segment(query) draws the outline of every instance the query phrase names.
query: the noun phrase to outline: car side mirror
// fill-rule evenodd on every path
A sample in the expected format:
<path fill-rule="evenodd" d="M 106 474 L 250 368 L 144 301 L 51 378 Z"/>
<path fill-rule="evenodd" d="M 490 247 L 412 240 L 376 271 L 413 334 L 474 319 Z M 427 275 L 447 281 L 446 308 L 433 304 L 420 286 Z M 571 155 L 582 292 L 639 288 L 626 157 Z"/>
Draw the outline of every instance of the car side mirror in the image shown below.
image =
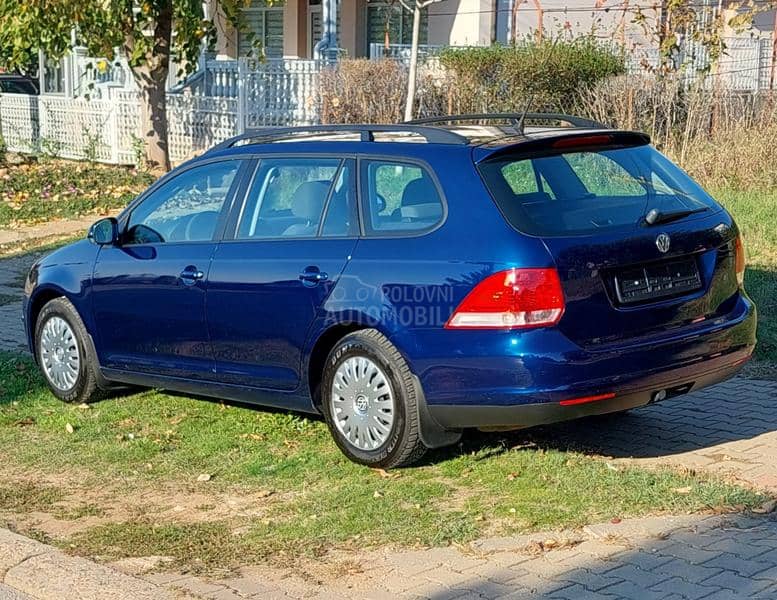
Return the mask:
<path fill-rule="evenodd" d="M 99 246 L 113 245 L 117 243 L 119 238 L 118 220 L 112 217 L 108 217 L 98 221 L 91 226 L 88 232 L 88 239 Z"/>

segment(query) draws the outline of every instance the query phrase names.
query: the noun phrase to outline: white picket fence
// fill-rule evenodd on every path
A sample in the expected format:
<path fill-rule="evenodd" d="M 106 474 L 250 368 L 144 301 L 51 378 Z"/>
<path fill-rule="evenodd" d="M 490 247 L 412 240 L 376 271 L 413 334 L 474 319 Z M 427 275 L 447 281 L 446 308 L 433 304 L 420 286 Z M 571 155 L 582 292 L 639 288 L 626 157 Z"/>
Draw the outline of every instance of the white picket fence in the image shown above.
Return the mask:
<path fill-rule="evenodd" d="M 177 164 L 248 128 L 313 124 L 319 121 L 318 76 L 323 65 L 317 61 L 288 61 L 278 60 L 251 66 L 245 61 L 211 61 L 201 77 L 195 78 L 182 88 L 167 95 L 169 139 L 171 162 Z M 34 153 L 41 152 L 72 159 L 90 158 L 102 162 L 118 164 L 134 164 L 140 136 L 138 92 L 120 87 L 106 86 L 90 98 L 59 95 L 32 96 L 0 93 L 0 133 L 7 148 L 13 152 Z"/>
<path fill-rule="evenodd" d="M 135 92 L 114 92 L 109 99 L 94 99 L 0 94 L 0 133 L 8 150 L 23 153 L 43 153 L 64 158 L 87 159 L 116 164 L 132 164 L 136 162 L 136 149 L 140 138 L 139 121 L 139 100 Z M 178 164 L 206 150 L 215 144 L 239 133 L 237 99 L 176 95 L 170 94 L 168 98 L 168 122 L 171 162 Z"/>

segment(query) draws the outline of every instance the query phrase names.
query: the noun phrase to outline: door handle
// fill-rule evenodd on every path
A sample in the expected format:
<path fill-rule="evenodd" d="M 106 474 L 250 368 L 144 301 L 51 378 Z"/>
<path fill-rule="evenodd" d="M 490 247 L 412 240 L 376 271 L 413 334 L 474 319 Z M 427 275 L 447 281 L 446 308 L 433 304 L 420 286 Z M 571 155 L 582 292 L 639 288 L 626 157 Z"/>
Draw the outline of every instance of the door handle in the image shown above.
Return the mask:
<path fill-rule="evenodd" d="M 185 285 L 189 286 L 193 285 L 204 278 L 204 273 L 200 270 L 193 266 L 188 266 L 180 273 L 179 277 Z"/>
<path fill-rule="evenodd" d="M 328 280 L 328 274 L 322 271 L 317 267 L 312 266 L 307 268 L 298 276 L 304 285 L 311 287 L 316 285 L 321 282 Z"/>

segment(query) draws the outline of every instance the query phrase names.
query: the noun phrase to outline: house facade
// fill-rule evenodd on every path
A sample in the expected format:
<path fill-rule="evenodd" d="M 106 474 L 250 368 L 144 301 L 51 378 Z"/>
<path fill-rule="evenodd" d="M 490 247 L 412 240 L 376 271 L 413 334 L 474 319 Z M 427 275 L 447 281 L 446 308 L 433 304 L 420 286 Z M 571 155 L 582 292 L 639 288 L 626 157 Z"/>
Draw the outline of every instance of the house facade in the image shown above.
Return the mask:
<path fill-rule="evenodd" d="M 253 0 L 243 12 L 246 24 L 268 58 L 314 58 L 316 45 L 325 35 L 324 3 L 328 1 L 334 32 L 333 46 L 342 55 L 350 57 L 373 57 L 375 45 L 398 46 L 410 44 L 412 32 L 412 13 L 404 8 L 397 0 L 287 0 L 282 4 L 269 4 L 264 0 Z M 487 45 L 496 40 L 496 17 L 494 0 L 444 0 L 424 10 L 420 36 L 421 43 L 426 46 L 444 46 Z M 216 13 L 219 35 L 216 51 L 219 58 L 233 59 L 249 55 L 253 47 L 247 36 L 238 31 Z"/>
<path fill-rule="evenodd" d="M 540 32 L 544 35 L 576 35 L 589 34 L 630 47 L 655 45 L 653 33 L 661 20 L 661 3 L 623 0 L 442 0 L 424 10 L 420 35 L 422 45 L 430 47 L 488 45 L 496 42 L 504 43 Z M 314 58 L 317 44 L 326 34 L 324 15 L 328 7 L 333 31 L 332 47 L 343 57 L 376 57 L 380 48 L 402 47 L 411 43 L 412 15 L 398 0 L 289 0 L 267 4 L 267 0 L 252 0 L 243 12 L 246 24 L 268 58 Z M 233 59 L 249 55 L 253 49 L 250 40 L 221 18 L 217 51 L 218 58 Z M 775 27 L 775 11 L 764 4 L 755 16 L 753 29 L 744 34 L 724 30 L 723 36 L 771 37 Z M 726 20 L 736 14 L 736 9 L 716 0 L 702 0 L 695 8 L 701 25 L 716 18 L 719 10 L 723 9 Z"/>

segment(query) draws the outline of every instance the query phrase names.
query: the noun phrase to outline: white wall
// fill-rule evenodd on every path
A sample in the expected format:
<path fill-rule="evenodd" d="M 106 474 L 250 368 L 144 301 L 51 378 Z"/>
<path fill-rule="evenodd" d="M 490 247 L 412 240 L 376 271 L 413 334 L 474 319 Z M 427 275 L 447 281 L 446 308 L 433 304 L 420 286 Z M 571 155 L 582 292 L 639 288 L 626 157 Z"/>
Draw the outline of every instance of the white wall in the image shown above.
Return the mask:
<path fill-rule="evenodd" d="M 429 7 L 429 43 L 433 45 L 490 45 L 494 38 L 495 25 L 494 0 L 444 0 Z"/>

